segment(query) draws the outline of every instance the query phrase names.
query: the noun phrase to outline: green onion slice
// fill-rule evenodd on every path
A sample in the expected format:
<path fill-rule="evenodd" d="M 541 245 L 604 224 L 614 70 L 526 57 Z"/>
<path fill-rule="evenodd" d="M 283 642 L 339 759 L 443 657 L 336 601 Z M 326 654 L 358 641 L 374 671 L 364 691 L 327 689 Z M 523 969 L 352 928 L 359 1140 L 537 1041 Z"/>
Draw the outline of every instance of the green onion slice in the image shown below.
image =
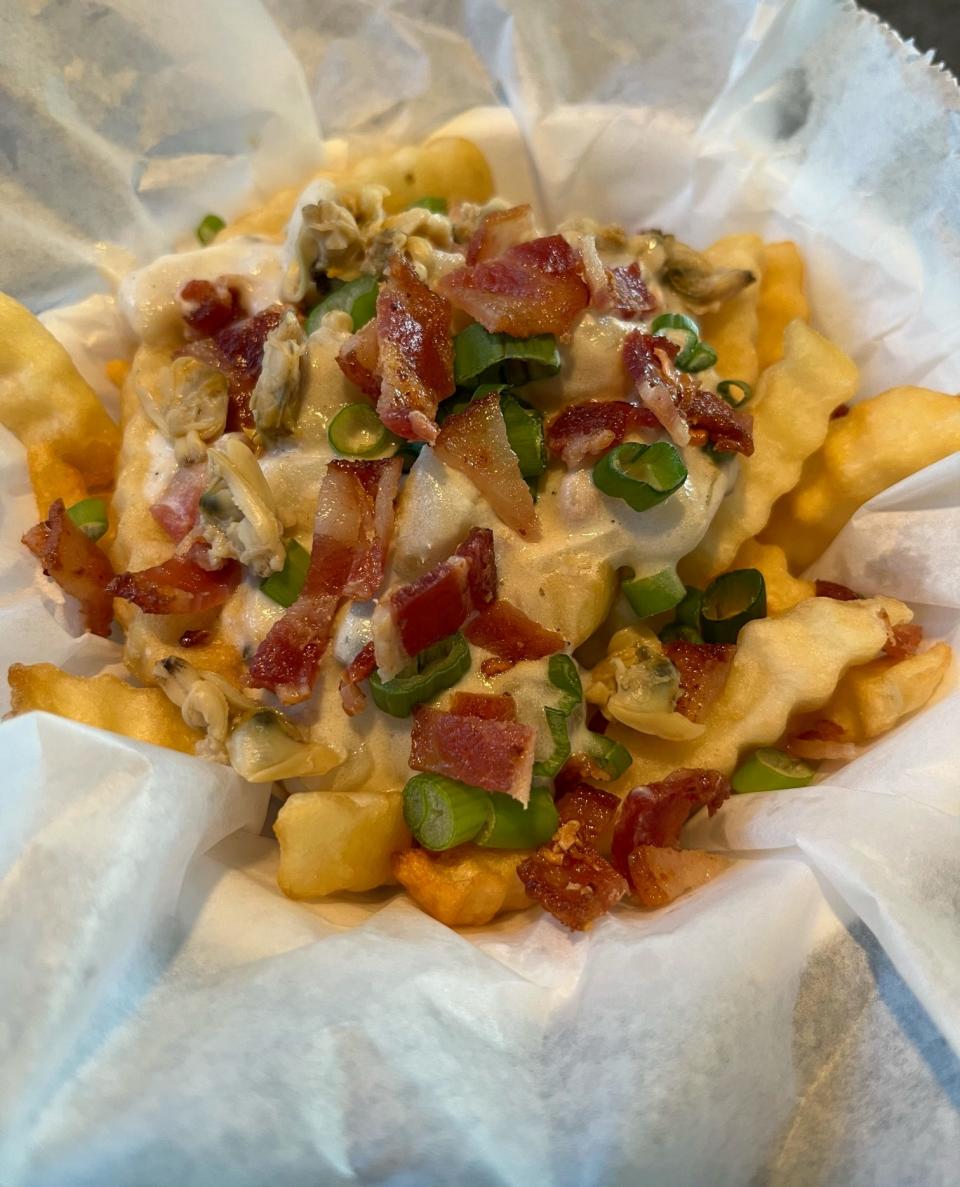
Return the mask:
<path fill-rule="evenodd" d="M 422 702 L 432 699 L 442 691 L 453 686 L 469 671 L 471 660 L 469 647 L 463 635 L 457 632 L 419 653 L 398 675 L 384 682 L 376 671 L 370 676 L 369 685 L 374 702 L 383 711 L 395 717 L 408 717 L 414 708 Z"/>
<path fill-rule="evenodd" d="M 699 631 L 700 616 L 703 599 L 703 591 L 696 587 L 688 587 L 683 598 L 677 606 L 675 612 L 675 623 L 691 627 Z"/>
<path fill-rule="evenodd" d="M 696 628 L 679 622 L 667 624 L 659 633 L 660 640 L 665 643 L 680 641 L 698 644 L 702 644 L 704 639 Z"/>
<path fill-rule="evenodd" d="M 753 392 L 752 386 L 745 381 L 736 379 L 722 381 L 717 384 L 717 392 L 731 407 L 738 407 L 746 403 L 752 398 Z M 740 394 L 737 398 L 731 393 L 734 388 L 739 390 Z"/>
<path fill-rule="evenodd" d="M 503 382 L 516 386 L 556 374 L 561 364 L 555 337 L 549 333 L 524 339 L 512 337 L 503 333 L 489 333 L 478 323 L 472 323 L 454 338 L 454 373 L 458 386 L 473 388 L 481 384 Z"/>
<path fill-rule="evenodd" d="M 108 522 L 106 503 L 101 499 L 93 497 L 82 500 L 67 509 L 67 514 L 75 525 L 87 536 L 92 540 L 97 541 L 107 532 Z"/>
<path fill-rule="evenodd" d="M 740 630 L 748 621 L 766 616 L 766 598 L 764 578 L 757 569 L 740 569 L 718 576 L 704 591 L 700 617 L 700 630 L 703 637 L 708 643 L 735 643 Z"/>
<path fill-rule="evenodd" d="M 588 756 L 598 763 L 611 778 L 616 779 L 626 772 L 633 760 L 629 750 L 620 743 L 604 735 L 591 731 L 587 731 L 589 738 L 587 749 Z"/>
<path fill-rule="evenodd" d="M 674 445 L 667 442 L 657 442 L 651 445 L 634 442 L 627 442 L 609 451 L 592 467 L 593 482 L 603 493 L 623 499 L 633 510 L 644 511 L 660 503 L 682 486 L 687 476 L 687 469 L 682 457 Z"/>
<path fill-rule="evenodd" d="M 623 582 L 622 589 L 631 607 L 639 618 L 647 618 L 671 609 L 680 603 L 685 596 L 685 587 L 673 568 L 668 568 L 646 577 L 636 578 Z"/>
<path fill-rule="evenodd" d="M 423 208 L 435 214 L 446 214 L 448 211 L 448 204 L 446 199 L 442 197 L 432 196 L 424 196 L 411 203 L 409 208 Z"/>
<path fill-rule="evenodd" d="M 812 782 L 816 772 L 813 766 L 774 748 L 760 748 L 736 770 L 730 783 L 735 792 L 744 793 L 786 789 L 806 786 Z"/>
<path fill-rule="evenodd" d="M 315 331 L 326 314 L 335 311 L 344 311 L 351 315 L 354 333 L 372 319 L 375 314 L 378 289 L 377 277 L 370 275 L 364 275 L 342 284 L 329 292 L 319 304 L 312 309 L 307 320 L 306 331 L 308 335 Z"/>
<path fill-rule="evenodd" d="M 198 225 L 195 232 L 197 238 L 202 245 L 206 246 L 213 242 L 219 232 L 225 228 L 226 224 L 221 217 L 213 213 L 208 213 Z"/>
<path fill-rule="evenodd" d="M 664 330 L 675 330 L 684 333 L 686 338 L 684 346 L 674 360 L 677 369 L 688 372 L 698 372 L 713 366 L 717 360 L 716 351 L 699 339 L 699 325 L 689 316 L 677 313 L 666 313 L 657 317 L 651 324 L 652 333 L 657 334 Z"/>
<path fill-rule="evenodd" d="M 567 709 L 550 707 L 545 707 L 544 711 L 553 744 L 553 750 L 548 758 L 534 763 L 533 772 L 535 776 L 551 779 L 557 774 L 571 755 L 571 747 L 568 734 L 567 719 L 574 705 Z"/>
<path fill-rule="evenodd" d="M 334 450 L 343 456 L 359 458 L 369 458 L 378 456 L 389 446 L 397 443 L 397 439 L 383 424 L 372 406 L 363 402 L 348 404 L 336 414 L 328 427 L 328 439 Z"/>
<path fill-rule="evenodd" d="M 550 789 L 544 787 L 531 788 L 529 804 L 525 807 L 516 799 L 503 793 L 491 792 L 492 817 L 476 836 L 476 843 L 482 847 L 523 850 L 535 848 L 549 841 L 559 826 L 559 818 Z"/>
<path fill-rule="evenodd" d="M 310 553 L 293 538 L 285 542 L 286 558 L 283 568 L 278 572 L 272 574 L 261 582 L 260 590 L 281 606 L 290 607 L 299 595 L 305 582 L 310 562 Z"/>
<path fill-rule="evenodd" d="M 547 454 L 544 435 L 542 414 L 511 394 L 502 393 L 500 404 L 510 447 L 517 457 L 522 476 L 526 479 L 537 479 L 547 468 Z"/>
<path fill-rule="evenodd" d="M 426 848 L 436 851 L 449 849 L 473 839 L 489 823 L 493 810 L 488 792 L 435 773 L 420 773 L 410 779 L 403 789 L 403 812 L 405 823 L 418 842 Z"/>
<path fill-rule="evenodd" d="M 565 695 L 559 706 L 560 711 L 566 716 L 582 701 L 583 696 L 582 683 L 575 663 L 570 656 L 563 653 L 556 653 L 548 660 L 548 680 Z"/>

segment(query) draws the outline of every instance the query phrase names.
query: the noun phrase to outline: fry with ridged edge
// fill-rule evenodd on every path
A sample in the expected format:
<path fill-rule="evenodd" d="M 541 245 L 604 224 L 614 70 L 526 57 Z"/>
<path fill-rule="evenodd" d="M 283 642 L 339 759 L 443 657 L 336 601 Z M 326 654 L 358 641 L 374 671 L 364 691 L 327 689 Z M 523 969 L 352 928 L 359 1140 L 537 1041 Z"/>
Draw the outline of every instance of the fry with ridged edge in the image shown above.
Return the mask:
<path fill-rule="evenodd" d="M 717 353 L 716 369 L 721 378 L 739 379 L 753 385 L 758 376 L 758 303 L 764 256 L 763 244 L 759 236 L 750 234 L 730 235 L 717 241 L 704 253 L 708 260 L 718 268 L 732 268 L 751 272 L 757 279 L 714 311 L 703 315 L 700 322 L 701 336 Z"/>
<path fill-rule="evenodd" d="M 804 264 L 796 245 L 790 241 L 764 244 L 762 255 L 762 272 L 757 305 L 758 328 L 757 343 L 758 368 L 762 371 L 783 357 L 785 329 L 795 319 L 809 321 L 809 308 L 804 289 Z"/>

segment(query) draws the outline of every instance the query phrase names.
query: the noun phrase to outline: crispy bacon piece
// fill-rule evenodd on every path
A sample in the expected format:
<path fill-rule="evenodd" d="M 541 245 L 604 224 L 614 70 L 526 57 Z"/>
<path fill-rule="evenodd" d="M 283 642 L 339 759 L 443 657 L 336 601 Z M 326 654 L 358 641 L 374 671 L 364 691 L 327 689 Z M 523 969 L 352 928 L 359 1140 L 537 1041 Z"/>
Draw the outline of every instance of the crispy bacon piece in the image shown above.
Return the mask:
<path fill-rule="evenodd" d="M 182 286 L 178 295 L 178 300 L 185 324 L 195 337 L 209 337 L 217 333 L 230 324 L 244 317 L 246 312 L 240 290 L 229 282 L 229 277 L 222 276 L 213 281 L 193 279 Z"/>
<path fill-rule="evenodd" d="M 340 603 L 347 597 L 372 598 L 382 579 L 384 559 L 393 523 L 393 509 L 402 467 L 399 457 L 374 461 L 335 460 L 329 463 L 321 485 L 309 568 L 301 594 L 269 631 L 250 663 L 249 680 L 251 686 L 272 690 L 284 704 L 295 704 L 309 697 L 316 679 L 319 663 L 329 643 L 333 620 Z"/>
<path fill-rule="evenodd" d="M 337 362 L 343 374 L 363 392 L 374 399 L 380 398 L 381 382 L 379 354 L 376 320 L 371 320 L 344 342 L 338 353 Z"/>
<path fill-rule="evenodd" d="M 198 515 L 200 498 L 208 482 L 206 465 L 181 466 L 176 470 L 159 500 L 150 507 L 150 513 L 172 541 L 178 543 L 192 530 Z"/>
<path fill-rule="evenodd" d="M 699 850 L 684 850 L 641 845 L 632 851 L 628 860 L 633 898 L 644 908 L 653 909 L 666 905 L 681 895 L 706 884 L 729 866 L 729 859 Z"/>
<path fill-rule="evenodd" d="M 716 394 L 702 389 L 694 379 L 685 374 L 669 375 L 665 368 L 678 352 L 677 346 L 664 337 L 633 331 L 625 339 L 623 353 L 627 371 L 636 384 L 640 397 L 678 444 L 686 444 L 691 432 L 702 431 L 713 446 L 720 451 L 740 453 L 749 457 L 753 452 L 752 417 L 731 407 Z"/>
<path fill-rule="evenodd" d="M 517 458 L 510 447 L 497 393 L 492 392 L 485 396 L 471 401 L 463 411 L 449 415 L 435 442 L 435 455 L 447 465 L 465 474 L 485 498 L 499 518 L 522 536 L 535 533 L 537 525 L 536 511 L 531 493 L 521 474 Z"/>
<path fill-rule="evenodd" d="M 564 649 L 565 642 L 561 635 L 538 624 L 506 599 L 499 598 L 488 606 L 465 628 L 464 633 L 469 642 L 490 652 L 497 657 L 514 663 L 524 660 L 541 659 Z"/>
<path fill-rule="evenodd" d="M 562 459 L 570 469 L 588 458 L 597 457 L 623 442 L 629 433 L 645 429 L 658 429 L 659 423 L 651 411 L 645 407 L 623 401 L 588 401 L 568 406 L 551 420 L 546 430 L 546 441 L 549 451 Z"/>
<path fill-rule="evenodd" d="M 458 308 L 467 313 L 491 332 L 504 332 L 516 337 L 526 337 L 549 332 L 562 337 L 568 333 L 589 302 L 590 292 L 584 279 L 581 256 L 559 234 L 514 245 L 498 257 L 451 271 L 440 279 L 437 289 Z"/>
<path fill-rule="evenodd" d="M 362 711 L 366 705 L 367 699 L 359 684 L 370 677 L 376 669 L 376 663 L 373 642 L 365 645 L 344 670 L 340 680 L 338 689 L 344 711 L 348 716 L 353 717 Z"/>
<path fill-rule="evenodd" d="M 586 930 L 598 918 L 623 898 L 628 889 L 627 882 L 595 849 L 578 839 L 580 824 L 576 821 L 570 821 L 562 825 L 549 845 L 542 847 L 518 866 L 517 873 L 528 895 L 566 926 L 574 930 Z"/>
<path fill-rule="evenodd" d="M 657 308 L 657 301 L 644 281 L 642 268 L 636 261 L 630 264 L 606 270 L 607 282 L 607 296 L 604 302 L 605 310 L 624 320 L 633 320 L 642 319 Z"/>
<path fill-rule="evenodd" d="M 448 712 L 458 715 L 475 717 L 488 720 L 507 721 L 516 721 L 516 706 L 512 697 L 505 694 L 486 694 L 462 692 L 454 692 Z"/>
<path fill-rule="evenodd" d="M 242 577 L 242 566 L 234 560 L 227 560 L 219 569 L 207 570 L 187 556 L 175 556 L 165 562 L 142 571 L 120 573 L 113 579 L 108 588 L 111 595 L 130 601 L 146 613 L 162 615 L 198 613 L 224 604 L 237 587 Z"/>
<path fill-rule="evenodd" d="M 849 739 L 843 726 L 828 718 L 818 718 L 808 727 L 788 738 L 785 747 L 789 753 L 799 758 L 817 761 L 828 759 L 850 759 L 856 755 L 856 747 Z"/>
<path fill-rule="evenodd" d="M 903 624 L 893 628 L 890 637 L 882 650 L 890 659 L 901 660 L 916 654 L 923 639 L 924 632 L 923 627 L 917 624 Z"/>
<path fill-rule="evenodd" d="M 409 258 L 398 253 L 391 256 L 377 300 L 376 330 L 379 346 L 379 366 L 382 382 L 376 410 L 388 429 L 405 439 L 435 442 L 438 431 L 435 419 L 439 402 L 455 392 L 450 302 L 420 280 Z"/>
<path fill-rule="evenodd" d="M 556 807 L 562 824 L 574 820 L 581 826 L 577 837 L 585 844 L 596 846 L 599 840 L 611 827 L 620 802 L 616 795 L 578 779 L 556 799 Z"/>
<path fill-rule="evenodd" d="M 471 266 L 499 256 L 515 245 L 533 237 L 535 226 L 531 208 L 527 203 L 504 210 L 491 212 L 484 217 L 468 243 L 466 253 L 466 264 Z"/>
<path fill-rule="evenodd" d="M 858 600 L 863 596 L 844 585 L 816 578 L 815 585 L 815 596 L 844 601 Z"/>
<path fill-rule="evenodd" d="M 729 781 L 719 771 L 699 769 L 678 769 L 661 781 L 632 790 L 622 802 L 615 825 L 610 856 L 614 865 L 625 877 L 630 878 L 629 856 L 637 846 L 649 845 L 676 849 L 683 826 L 694 809 L 705 805 L 712 816 L 731 792 Z"/>
<path fill-rule="evenodd" d="M 721 690 L 726 678 L 727 666 L 732 660 L 736 650 L 735 644 L 698 644 L 681 641 L 676 641 L 664 645 L 663 652 L 679 672 L 679 694 L 675 710 L 695 723 L 702 721 L 706 710 Z"/>
<path fill-rule="evenodd" d="M 389 590 L 380 600 L 372 618 L 378 668 L 386 678 L 392 677 L 416 654 L 458 630 L 496 597 L 497 577 L 492 531 L 475 527 L 451 556 L 415 581 Z"/>
<path fill-rule="evenodd" d="M 44 572 L 55 580 L 65 593 L 79 601 L 86 630 L 100 636 L 109 636 L 112 622 L 112 598 L 109 590 L 113 572 L 108 556 L 69 518 L 62 498 L 51 504 L 46 520 L 29 529 L 22 538 L 23 543 L 41 563 Z"/>
<path fill-rule="evenodd" d="M 438 773 L 487 790 L 506 793 L 524 804 L 528 803 L 534 758 L 535 732 L 532 727 L 518 722 L 462 715 L 421 706 L 414 713 L 409 764 L 412 769 Z"/>
<path fill-rule="evenodd" d="M 178 641 L 180 646 L 186 648 L 191 648 L 197 646 L 201 646 L 207 643 L 210 637 L 210 631 L 202 629 L 188 629 L 183 632 Z"/>
<path fill-rule="evenodd" d="M 275 304 L 255 315 L 230 324 L 212 336 L 188 344 L 183 352 L 219 369 L 227 378 L 230 403 L 227 425 L 228 432 L 254 426 L 249 400 L 260 374 L 265 343 L 268 336 L 282 321 L 288 307 L 281 304 Z"/>
<path fill-rule="evenodd" d="M 831 420 L 840 419 L 848 415 L 851 410 L 848 404 L 842 403 L 833 409 L 830 418 Z"/>

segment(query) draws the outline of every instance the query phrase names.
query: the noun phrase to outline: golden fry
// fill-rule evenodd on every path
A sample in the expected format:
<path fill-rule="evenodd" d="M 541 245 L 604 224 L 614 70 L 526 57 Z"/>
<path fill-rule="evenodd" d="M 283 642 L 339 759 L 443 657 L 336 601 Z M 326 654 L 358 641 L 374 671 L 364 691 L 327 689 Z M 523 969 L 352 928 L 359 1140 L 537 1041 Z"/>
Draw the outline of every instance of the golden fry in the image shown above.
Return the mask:
<path fill-rule="evenodd" d="M 158 688 L 136 688 L 109 674 L 86 677 L 71 675 L 48 663 L 29 665 L 15 664 L 9 669 L 8 678 L 11 690 L 12 713 L 17 714 L 41 710 L 142 741 L 192 754 L 203 735 L 185 724 L 177 707 Z"/>
<path fill-rule="evenodd" d="M 480 203 L 487 201 L 493 195 L 493 179 L 488 163 L 479 148 L 470 141 L 459 137 L 439 137 L 419 146 L 405 146 L 382 156 L 373 156 L 361 159 L 347 172 L 350 178 L 364 183 L 384 185 L 391 191 L 384 204 L 388 214 L 401 211 L 417 200 L 426 196 L 445 198 L 448 202 L 465 201 Z"/>
<path fill-rule="evenodd" d="M 833 409 L 852 395 L 857 385 L 857 369 L 851 360 L 836 346 L 798 320 L 787 328 L 784 359 L 763 373 L 753 407 L 755 453 L 750 457 L 735 460 L 741 471 L 733 491 L 723 501 L 700 546 L 681 564 L 681 575 L 687 583 L 700 585 L 729 568 L 740 546 L 763 528 L 777 499 L 797 484 L 805 460 L 824 443 Z"/>
<path fill-rule="evenodd" d="M 79 497 L 84 497 L 88 490 L 101 490 L 111 485 L 120 438 L 118 430 L 61 345 L 30 312 L 7 295 L 0 293 L 0 422 L 22 442 L 30 454 L 30 472 L 40 516 L 45 516 L 53 499 L 63 493 L 56 487 L 61 480 L 67 488 L 65 502 L 77 494 L 80 482 L 84 485 Z"/>
<path fill-rule="evenodd" d="M 809 321 L 809 309 L 804 290 L 804 263 L 796 246 L 792 241 L 764 244 L 762 272 L 757 309 L 758 323 L 757 352 L 759 368 L 763 370 L 783 358 L 785 329 L 795 319 Z"/>
<path fill-rule="evenodd" d="M 732 565 L 731 569 L 754 568 L 762 573 L 765 583 L 768 615 L 780 615 L 803 600 L 815 596 L 815 583 L 793 577 L 789 570 L 786 557 L 782 549 L 774 545 L 762 544 L 755 540 L 748 540 L 740 548 Z"/>
<path fill-rule="evenodd" d="M 917 387 L 898 387 L 855 405 L 849 414 L 832 422 L 822 448 L 807 461 L 798 485 L 779 500 L 762 535 L 763 541 L 781 546 L 794 570 L 803 570 L 820 556 L 852 515 L 865 502 L 906 477 L 960 449 L 960 398 Z"/>
<path fill-rule="evenodd" d="M 700 320 L 701 336 L 717 353 L 716 369 L 721 378 L 740 379 L 752 385 L 756 382 L 758 371 L 757 345 L 758 333 L 758 301 L 764 258 L 762 242 L 758 235 L 740 234 L 719 239 L 704 254 L 716 267 L 748 270 L 758 279 L 715 311 L 704 314 Z"/>
<path fill-rule="evenodd" d="M 525 908 L 531 903 L 516 873 L 517 864 L 530 854 L 515 851 L 483 850 L 471 844 L 442 853 L 433 854 L 421 849 L 412 849 L 396 854 L 393 861 L 393 871 L 396 878 L 421 909 L 448 926 L 478 926 L 488 923 L 500 912 Z"/>
<path fill-rule="evenodd" d="M 390 866 L 392 854 L 411 845 L 410 835 L 403 821 L 401 795 L 394 792 L 297 792 L 287 798 L 273 826 L 282 851 L 277 881 L 285 894 L 296 899 L 320 897 L 340 891 L 361 892 L 396 882 Z"/>

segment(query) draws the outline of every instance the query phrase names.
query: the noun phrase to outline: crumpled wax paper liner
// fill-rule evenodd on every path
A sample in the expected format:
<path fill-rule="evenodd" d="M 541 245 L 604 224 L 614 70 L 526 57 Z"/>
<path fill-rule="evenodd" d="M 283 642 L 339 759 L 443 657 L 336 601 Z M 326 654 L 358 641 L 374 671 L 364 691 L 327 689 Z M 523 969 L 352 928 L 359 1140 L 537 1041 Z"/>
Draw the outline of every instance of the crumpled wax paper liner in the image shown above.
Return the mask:
<path fill-rule="evenodd" d="M 275 846 L 258 834 L 266 797 L 226 770 L 40 714 L 0 725 L 6 773 L 0 831 L 0 1182 L 5 1186 L 276 1184 L 944 1184 L 953 1183 L 960 1130 L 960 951 L 960 694 L 952 692 L 820 785 L 794 792 L 741 797 L 690 828 L 690 842 L 731 850 L 741 860 L 718 881 L 656 914 L 619 910 L 586 935 L 569 935 L 540 913 L 514 915 L 489 928 L 452 933 L 389 891 L 309 905 L 286 902 L 274 887 Z M 365 145 L 415 139 L 447 122 L 485 147 L 506 196 L 535 199 L 550 219 L 576 211 L 672 229 L 696 242 L 744 228 L 797 239 L 807 257 L 816 321 L 858 359 L 866 395 L 903 381 L 957 388 L 959 168 L 951 137 L 959 102 L 953 81 L 854 7 L 830 1 L 602 4 L 292 2 L 218 5 L 5 1 L 0 122 L 0 286 L 36 308 L 109 402 L 102 367 L 122 329 L 109 296 L 112 276 L 176 243 L 208 208 L 231 213 L 310 172 L 330 136 Z M 866 504 L 818 564 L 816 574 L 905 597 L 931 632 L 954 639 L 960 614 L 956 459 L 947 459 Z M 20 446 L 0 433 L 0 647 L 4 664 L 48 660 L 85 674 L 119 662 L 116 643 L 74 638 L 61 599 L 17 543 L 35 515 Z"/>

